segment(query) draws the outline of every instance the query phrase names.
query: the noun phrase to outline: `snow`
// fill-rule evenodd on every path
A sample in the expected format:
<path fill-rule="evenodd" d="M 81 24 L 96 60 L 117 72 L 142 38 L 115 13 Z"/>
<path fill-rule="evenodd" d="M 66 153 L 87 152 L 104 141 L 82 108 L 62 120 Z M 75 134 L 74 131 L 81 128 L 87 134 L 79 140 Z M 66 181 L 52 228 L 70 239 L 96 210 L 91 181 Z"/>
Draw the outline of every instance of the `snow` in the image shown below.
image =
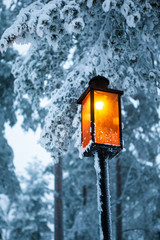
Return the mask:
<path fill-rule="evenodd" d="M 46 97 L 42 98 L 44 99 L 40 99 L 40 107 L 45 108 L 43 107 L 47 107 L 50 103 L 50 99 L 49 99 Z"/>
<path fill-rule="evenodd" d="M 17 50 L 18 51 L 20 55 L 26 55 L 29 49 L 31 44 L 30 43 L 26 44 L 21 44 L 13 43 L 13 48 Z"/>
<path fill-rule="evenodd" d="M 131 15 L 127 16 L 127 23 L 129 27 L 136 27 L 136 22 L 139 21 L 140 19 L 140 15 L 137 11 L 134 15 Z M 136 21 L 135 20 L 135 19 L 139 19 Z"/>
<path fill-rule="evenodd" d="M 100 168 L 99 163 L 98 153 L 96 152 L 95 151 L 94 160 L 94 167 L 96 172 L 97 180 L 97 203 L 99 214 L 99 224 L 100 236 L 100 240 L 103 240 L 104 239 L 103 236 L 101 225 L 101 216 L 100 214 L 102 210 L 101 205 L 100 198 L 101 194 L 100 183 L 100 170 L 101 172 Z"/>
<path fill-rule="evenodd" d="M 84 152 L 88 151 L 90 148 L 93 142 L 94 141 L 90 140 L 87 146 L 84 148 L 81 146 L 79 152 L 79 157 L 82 158 L 83 158 L 83 156 Z"/>
<path fill-rule="evenodd" d="M 6 196 L 8 195 L 0 194 L 0 206 L 1 208 L 4 212 L 5 214 L 7 212 L 9 204 L 10 204 L 9 198 Z"/>
<path fill-rule="evenodd" d="M 133 98 L 129 97 L 129 99 L 133 105 L 135 107 L 133 108 L 138 108 L 139 104 L 140 104 L 138 99 L 136 100 Z"/>
<path fill-rule="evenodd" d="M 12 2 L 12 0 L 4 0 L 2 1 L 5 6 L 6 4 L 6 8 L 9 8 Z"/>
<path fill-rule="evenodd" d="M 67 61 L 64 63 L 63 67 L 64 69 L 68 69 L 73 65 L 73 61 L 72 61 L 74 53 L 76 50 L 76 46 L 74 46 L 74 47 L 70 49 Z"/>
<path fill-rule="evenodd" d="M 160 59 L 159 55 L 158 36 L 155 32 L 158 28 L 159 20 L 155 18 L 156 12 L 150 6 L 150 11 L 147 10 L 143 12 L 142 8 L 146 6 L 145 1 L 138 5 L 138 1 L 124 0 L 122 6 L 116 7 L 117 1 L 115 0 L 95 1 L 91 0 L 63 1 L 64 5 L 60 6 L 61 0 L 54 0 L 45 5 L 46 1 L 40 1 L 45 3 L 41 5 L 32 5 L 21 12 L 17 20 L 8 31 L 3 36 L 4 50 L 14 41 L 19 42 L 31 42 L 32 48 L 28 52 L 27 57 L 19 58 L 19 63 L 14 65 L 14 71 L 16 79 L 16 89 L 19 99 L 24 98 L 31 101 L 38 112 L 39 101 L 41 107 L 48 107 L 49 113 L 46 120 L 42 136 L 43 140 L 43 146 L 55 155 L 60 151 L 63 155 L 68 149 L 69 144 L 74 138 L 77 149 L 81 144 L 81 114 L 80 107 L 77 106 L 76 101 L 88 85 L 89 79 L 96 75 L 102 75 L 108 77 L 110 81 L 111 88 L 121 89 L 125 90 L 125 97 L 128 93 L 129 99 L 125 98 L 123 113 L 124 113 L 124 126 L 128 125 L 124 135 L 126 138 L 126 149 L 123 148 L 126 167 L 125 172 L 132 161 L 136 169 L 140 153 L 142 156 L 141 163 L 145 163 L 145 167 L 154 169 L 148 155 L 144 157 L 147 152 L 147 148 L 143 151 L 136 138 L 142 137 L 142 134 L 136 124 L 141 124 L 149 118 L 158 119 L 155 114 L 156 108 L 154 104 L 147 105 L 148 109 L 151 113 L 148 118 L 142 106 L 143 98 L 147 99 L 145 104 L 151 96 L 144 93 L 157 91 L 159 76 L 159 65 Z M 24 136 L 20 134 L 16 124 L 11 133 L 11 129 L 7 130 L 10 145 L 15 148 L 15 161 L 17 161 L 17 155 L 16 151 L 21 151 L 22 155 L 19 155 L 19 163 L 25 165 L 26 160 L 34 161 L 33 157 L 41 152 L 32 141 L 35 139 L 34 133 L 29 132 L 29 137 L 23 142 Z M 155 140 L 151 146 L 155 146 L 158 141 L 158 137 L 155 133 L 157 128 L 150 128 L 155 132 L 149 132 L 143 135 L 143 142 L 147 147 L 149 141 Z M 77 168 L 76 176 L 71 184 L 77 183 L 76 187 L 84 181 L 78 176 L 81 170 L 84 179 L 84 173 L 81 168 L 86 160 L 86 157 Z M 129 112 L 127 104 L 133 104 L 134 108 L 137 108 L 137 115 L 140 107 L 141 107 L 142 114 L 136 123 L 136 115 Z M 129 191 L 130 197 L 130 201 L 126 207 L 124 202 L 124 208 L 132 208 L 132 200 L 135 199 L 136 193 L 133 188 Z M 100 173 L 98 157 L 95 155 L 95 169 L 98 177 Z M 90 181 L 94 184 L 94 177 L 87 173 L 86 182 Z M 85 221 L 82 222 L 78 219 L 79 225 L 79 233 L 82 233 L 82 225 L 87 225 Z M 138 96 L 140 100 L 134 99 L 134 94 L 141 89 L 141 97 Z M 139 189 L 137 189 L 139 195 L 148 201 L 147 194 L 143 195 Z M 137 176 L 129 175 L 129 182 L 136 180 Z M 99 187 L 99 182 L 97 176 L 97 184 L 98 198 L 101 193 Z M 128 212 L 125 217 L 132 220 L 132 212 Z M 38 155 L 38 157 L 47 163 L 47 157 Z M 87 205 L 88 216 L 92 212 L 88 206 L 91 207 L 91 203 Z M 146 180 L 148 184 L 153 177 L 148 175 Z M 136 129 L 137 133 L 130 129 L 130 124 Z M 101 201 L 97 199 L 99 207 L 101 213 Z M 152 149 L 157 153 L 156 147 L 149 149 L 152 154 Z M 80 215 L 75 210 L 75 216 L 79 218 Z M 71 176 L 64 175 L 66 181 Z M 143 206 L 139 203 L 139 209 L 143 210 Z M 82 155 L 84 150 L 81 147 L 80 154 Z M 158 156 L 156 159 L 158 165 L 160 161 Z M 137 198 L 137 203 L 144 202 Z M 34 150 L 33 155 L 27 155 Z M 138 171 L 143 174 L 141 167 Z M 129 147 L 130 141 L 134 145 Z M 150 60 L 153 53 L 153 61 Z M 93 208 L 97 208 L 95 202 Z M 148 213 L 150 214 L 152 209 L 150 208 Z M 124 226 L 128 227 L 126 221 Z M 134 120 L 131 124 L 132 116 Z M 152 161 L 155 160 L 154 154 Z M 53 52 L 52 46 L 56 52 Z M 81 187 L 78 187 L 80 193 Z M 157 205 L 153 204 L 155 209 Z M 88 191 L 86 196 L 89 197 Z M 90 147 L 91 142 L 87 147 Z M 80 208 L 80 213 L 83 213 Z"/>
<path fill-rule="evenodd" d="M 99 163 L 98 153 L 96 152 L 94 156 L 94 163 L 95 161 L 94 166 L 96 172 L 97 178 L 97 197 L 98 211 L 101 212 L 102 211 L 101 206 L 100 198 L 101 194 L 101 191 L 99 185 L 100 187 L 99 179 L 100 181 L 100 170 L 101 172 L 100 168 Z"/>
<path fill-rule="evenodd" d="M 132 28 L 132 27 L 136 27 L 137 22 L 140 21 L 141 15 L 140 17 L 140 13 L 137 10 L 135 5 L 133 1 L 129 0 L 128 0 L 124 1 L 124 2 L 121 8 L 121 12 L 126 19 L 128 26 Z"/>
<path fill-rule="evenodd" d="M 156 158 L 156 161 L 160 168 L 160 154 L 158 154 Z"/>
<path fill-rule="evenodd" d="M 70 22 L 72 23 L 67 24 L 69 23 L 65 23 L 64 26 L 66 30 L 69 34 L 75 33 L 79 33 L 83 30 L 85 26 L 84 22 L 82 18 L 78 18 L 74 19 Z"/>
<path fill-rule="evenodd" d="M 91 8 L 93 4 L 93 0 L 87 0 L 87 7 L 90 8 Z"/>
<path fill-rule="evenodd" d="M 111 0 L 105 0 L 102 5 L 102 7 L 104 11 L 104 12 L 108 12 L 110 8 Z"/>

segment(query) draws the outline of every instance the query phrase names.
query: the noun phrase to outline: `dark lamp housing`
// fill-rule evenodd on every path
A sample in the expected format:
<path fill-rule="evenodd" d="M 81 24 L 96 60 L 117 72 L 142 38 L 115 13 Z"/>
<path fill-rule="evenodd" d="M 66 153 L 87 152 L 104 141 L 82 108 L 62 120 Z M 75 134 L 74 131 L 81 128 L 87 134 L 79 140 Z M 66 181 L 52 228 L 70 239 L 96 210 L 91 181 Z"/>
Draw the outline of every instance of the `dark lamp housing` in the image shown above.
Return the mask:
<path fill-rule="evenodd" d="M 122 138 L 121 115 L 121 96 L 123 93 L 123 91 L 115 90 L 108 88 L 109 82 L 107 78 L 100 76 L 98 76 L 91 79 L 89 83 L 89 87 L 85 91 L 78 100 L 77 103 L 82 105 L 82 147 L 84 152 L 84 156 L 92 156 L 95 151 L 100 151 L 107 156 L 111 158 L 118 154 L 121 150 L 123 148 L 122 143 Z"/>

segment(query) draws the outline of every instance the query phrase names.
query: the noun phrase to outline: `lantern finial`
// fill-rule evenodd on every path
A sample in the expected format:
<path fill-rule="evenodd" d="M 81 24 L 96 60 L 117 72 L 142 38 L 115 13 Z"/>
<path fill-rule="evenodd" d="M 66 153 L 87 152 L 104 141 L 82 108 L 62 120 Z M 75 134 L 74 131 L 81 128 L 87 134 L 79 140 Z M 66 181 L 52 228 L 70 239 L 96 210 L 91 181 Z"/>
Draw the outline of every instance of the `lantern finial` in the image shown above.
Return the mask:
<path fill-rule="evenodd" d="M 97 88 L 108 89 L 109 81 L 108 79 L 102 76 L 99 76 L 99 75 L 95 77 L 90 80 L 89 85 L 91 88 Z"/>

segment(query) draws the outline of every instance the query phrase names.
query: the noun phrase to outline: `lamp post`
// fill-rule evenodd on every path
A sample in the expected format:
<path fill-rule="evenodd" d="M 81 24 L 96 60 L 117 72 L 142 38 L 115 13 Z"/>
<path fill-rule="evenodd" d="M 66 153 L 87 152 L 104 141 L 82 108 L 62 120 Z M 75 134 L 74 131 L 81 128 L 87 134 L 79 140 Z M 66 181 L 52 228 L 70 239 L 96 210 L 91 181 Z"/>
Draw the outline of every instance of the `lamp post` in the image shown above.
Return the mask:
<path fill-rule="evenodd" d="M 116 90 L 108 88 L 109 82 L 107 78 L 100 76 L 98 76 L 91 79 L 89 83 L 89 87 L 85 91 L 78 100 L 77 103 L 82 105 L 82 144 L 83 152 L 84 156 L 94 156 L 95 152 L 99 153 L 98 154 L 99 162 L 99 172 L 98 177 L 99 181 L 101 212 L 100 211 L 101 226 L 104 240 L 111 240 L 111 228 L 110 205 L 109 178 L 108 169 L 108 160 L 111 159 L 119 153 L 123 147 L 122 144 L 122 138 L 121 115 L 121 96 L 123 93 L 123 91 Z"/>

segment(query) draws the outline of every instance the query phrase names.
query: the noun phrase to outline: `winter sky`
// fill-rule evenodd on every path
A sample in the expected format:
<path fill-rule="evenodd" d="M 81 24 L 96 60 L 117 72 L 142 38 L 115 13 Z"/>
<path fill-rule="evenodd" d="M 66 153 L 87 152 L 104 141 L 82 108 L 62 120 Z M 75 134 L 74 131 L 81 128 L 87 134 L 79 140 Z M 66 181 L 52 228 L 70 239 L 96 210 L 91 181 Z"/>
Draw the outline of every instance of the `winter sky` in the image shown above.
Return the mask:
<path fill-rule="evenodd" d="M 44 148 L 42 148 L 38 142 L 40 138 L 41 129 L 39 127 L 35 133 L 31 129 L 27 132 L 25 132 L 21 127 L 22 120 L 22 116 L 18 116 L 18 120 L 14 127 L 11 128 L 7 123 L 6 126 L 6 137 L 10 146 L 11 146 L 14 152 L 14 162 L 16 173 L 23 173 L 24 175 L 24 170 L 27 166 L 28 162 L 34 161 L 35 158 L 40 159 L 44 166 L 51 162 L 50 154 L 46 152 Z"/>

